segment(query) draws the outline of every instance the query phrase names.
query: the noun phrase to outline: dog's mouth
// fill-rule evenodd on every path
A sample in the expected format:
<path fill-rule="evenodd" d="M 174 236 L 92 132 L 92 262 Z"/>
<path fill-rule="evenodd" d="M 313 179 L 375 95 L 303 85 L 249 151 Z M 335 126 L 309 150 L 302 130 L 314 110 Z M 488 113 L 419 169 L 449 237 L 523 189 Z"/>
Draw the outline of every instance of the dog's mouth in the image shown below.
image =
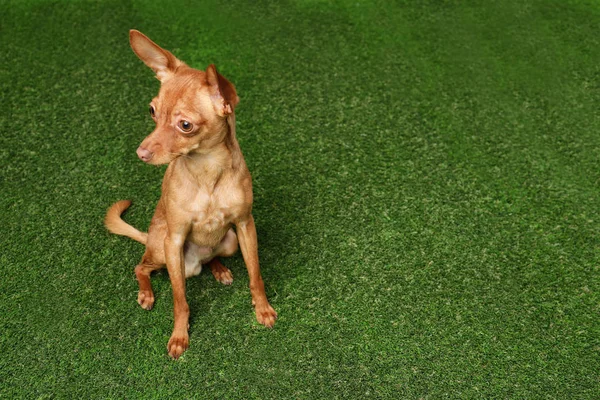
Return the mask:
<path fill-rule="evenodd" d="M 187 153 L 179 152 L 168 152 L 165 154 L 155 153 L 141 147 L 140 146 L 136 152 L 139 159 L 148 164 L 153 165 L 162 165 L 167 164 L 176 159 L 182 156 L 187 156 Z"/>
<path fill-rule="evenodd" d="M 170 162 L 180 157 L 186 157 L 189 155 L 186 153 L 179 152 L 177 153 L 170 153 L 170 160 L 167 162 Z"/>

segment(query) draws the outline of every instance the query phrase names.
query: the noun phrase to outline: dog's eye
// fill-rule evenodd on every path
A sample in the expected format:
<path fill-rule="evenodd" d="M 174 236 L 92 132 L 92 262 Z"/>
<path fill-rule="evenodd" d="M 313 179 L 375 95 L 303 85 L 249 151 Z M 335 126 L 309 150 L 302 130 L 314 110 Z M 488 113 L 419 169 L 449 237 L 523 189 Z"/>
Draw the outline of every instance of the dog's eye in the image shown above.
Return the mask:
<path fill-rule="evenodd" d="M 179 125 L 179 127 L 183 132 L 187 133 L 191 132 L 193 128 L 193 124 L 188 121 L 184 120 L 181 120 L 178 125 Z"/>
<path fill-rule="evenodd" d="M 152 117 L 155 117 L 155 110 L 153 106 L 150 106 L 149 109 L 149 111 Z"/>

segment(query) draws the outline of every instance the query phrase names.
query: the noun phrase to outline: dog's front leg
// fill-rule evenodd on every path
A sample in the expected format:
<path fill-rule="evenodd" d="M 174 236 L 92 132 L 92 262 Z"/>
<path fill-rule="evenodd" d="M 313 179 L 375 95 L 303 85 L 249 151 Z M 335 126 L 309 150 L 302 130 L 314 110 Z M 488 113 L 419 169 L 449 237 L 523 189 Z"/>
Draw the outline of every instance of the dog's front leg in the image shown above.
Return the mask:
<path fill-rule="evenodd" d="M 186 300 L 185 287 L 184 243 L 187 235 L 187 229 L 182 229 L 174 232 L 169 231 L 165 240 L 165 252 L 167 267 L 172 287 L 174 303 L 174 329 L 167 346 L 169 355 L 176 359 L 188 348 L 189 344 L 188 330 L 189 314 L 189 307 Z"/>
<path fill-rule="evenodd" d="M 258 249 L 256 229 L 252 215 L 249 216 L 236 224 L 239 242 L 242 253 L 249 274 L 251 297 L 252 295 L 252 302 L 255 307 L 256 317 L 258 322 L 268 327 L 272 327 L 277 317 L 275 310 L 270 306 L 265 293 L 264 284 L 260 272 L 258 256 Z"/>

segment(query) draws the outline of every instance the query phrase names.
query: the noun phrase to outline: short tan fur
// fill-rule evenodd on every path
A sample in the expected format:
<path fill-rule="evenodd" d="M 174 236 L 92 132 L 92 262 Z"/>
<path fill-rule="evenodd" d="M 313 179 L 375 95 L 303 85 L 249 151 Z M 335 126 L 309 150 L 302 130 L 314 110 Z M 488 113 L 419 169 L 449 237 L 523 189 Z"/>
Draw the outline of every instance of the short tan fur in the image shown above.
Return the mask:
<path fill-rule="evenodd" d="M 149 311 L 155 303 L 149 273 L 166 265 L 173 289 L 174 311 L 174 329 L 167 346 L 169 355 L 177 359 L 189 346 L 188 326 L 189 310 L 185 292 L 185 279 L 199 273 L 203 264 L 208 264 L 215 278 L 225 284 L 232 284 L 232 273 L 217 258 L 231 256 L 240 246 L 250 279 L 250 291 L 258 322 L 268 327 L 274 326 L 277 314 L 267 300 L 259 266 L 256 229 L 252 213 L 252 181 L 235 135 L 235 109 L 239 100 L 234 86 L 211 65 L 204 71 L 191 68 L 137 30 L 130 30 L 130 43 L 135 54 L 154 71 L 161 84 L 159 94 L 150 102 L 150 113 L 157 127 L 144 139 L 137 150 L 138 157 L 146 163 L 155 165 L 168 164 L 162 184 L 162 192 L 147 234 L 138 230 L 121 219 L 120 214 L 131 205 L 131 201 L 123 200 L 112 205 L 106 214 L 105 225 L 113 233 L 130 237 L 146 245 L 146 250 L 135 272 L 139 284 L 138 303 Z"/>

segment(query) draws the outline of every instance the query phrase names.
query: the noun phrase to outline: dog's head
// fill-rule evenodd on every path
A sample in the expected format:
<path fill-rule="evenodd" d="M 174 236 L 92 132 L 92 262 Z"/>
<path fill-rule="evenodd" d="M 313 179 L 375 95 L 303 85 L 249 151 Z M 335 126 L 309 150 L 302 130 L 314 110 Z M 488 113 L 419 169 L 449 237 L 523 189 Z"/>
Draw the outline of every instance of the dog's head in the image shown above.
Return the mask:
<path fill-rule="evenodd" d="M 140 159 L 152 165 L 166 164 L 178 157 L 196 151 L 207 150 L 222 141 L 227 133 L 227 117 L 232 113 L 239 100 L 234 86 L 218 72 L 212 63 L 204 72 L 189 67 L 168 51 L 163 49 L 137 30 L 130 30 L 130 44 L 136 55 L 149 67 L 154 71 L 161 84 L 159 94 L 150 103 L 150 113 L 156 124 L 155 130 L 143 140 L 136 152 Z"/>

